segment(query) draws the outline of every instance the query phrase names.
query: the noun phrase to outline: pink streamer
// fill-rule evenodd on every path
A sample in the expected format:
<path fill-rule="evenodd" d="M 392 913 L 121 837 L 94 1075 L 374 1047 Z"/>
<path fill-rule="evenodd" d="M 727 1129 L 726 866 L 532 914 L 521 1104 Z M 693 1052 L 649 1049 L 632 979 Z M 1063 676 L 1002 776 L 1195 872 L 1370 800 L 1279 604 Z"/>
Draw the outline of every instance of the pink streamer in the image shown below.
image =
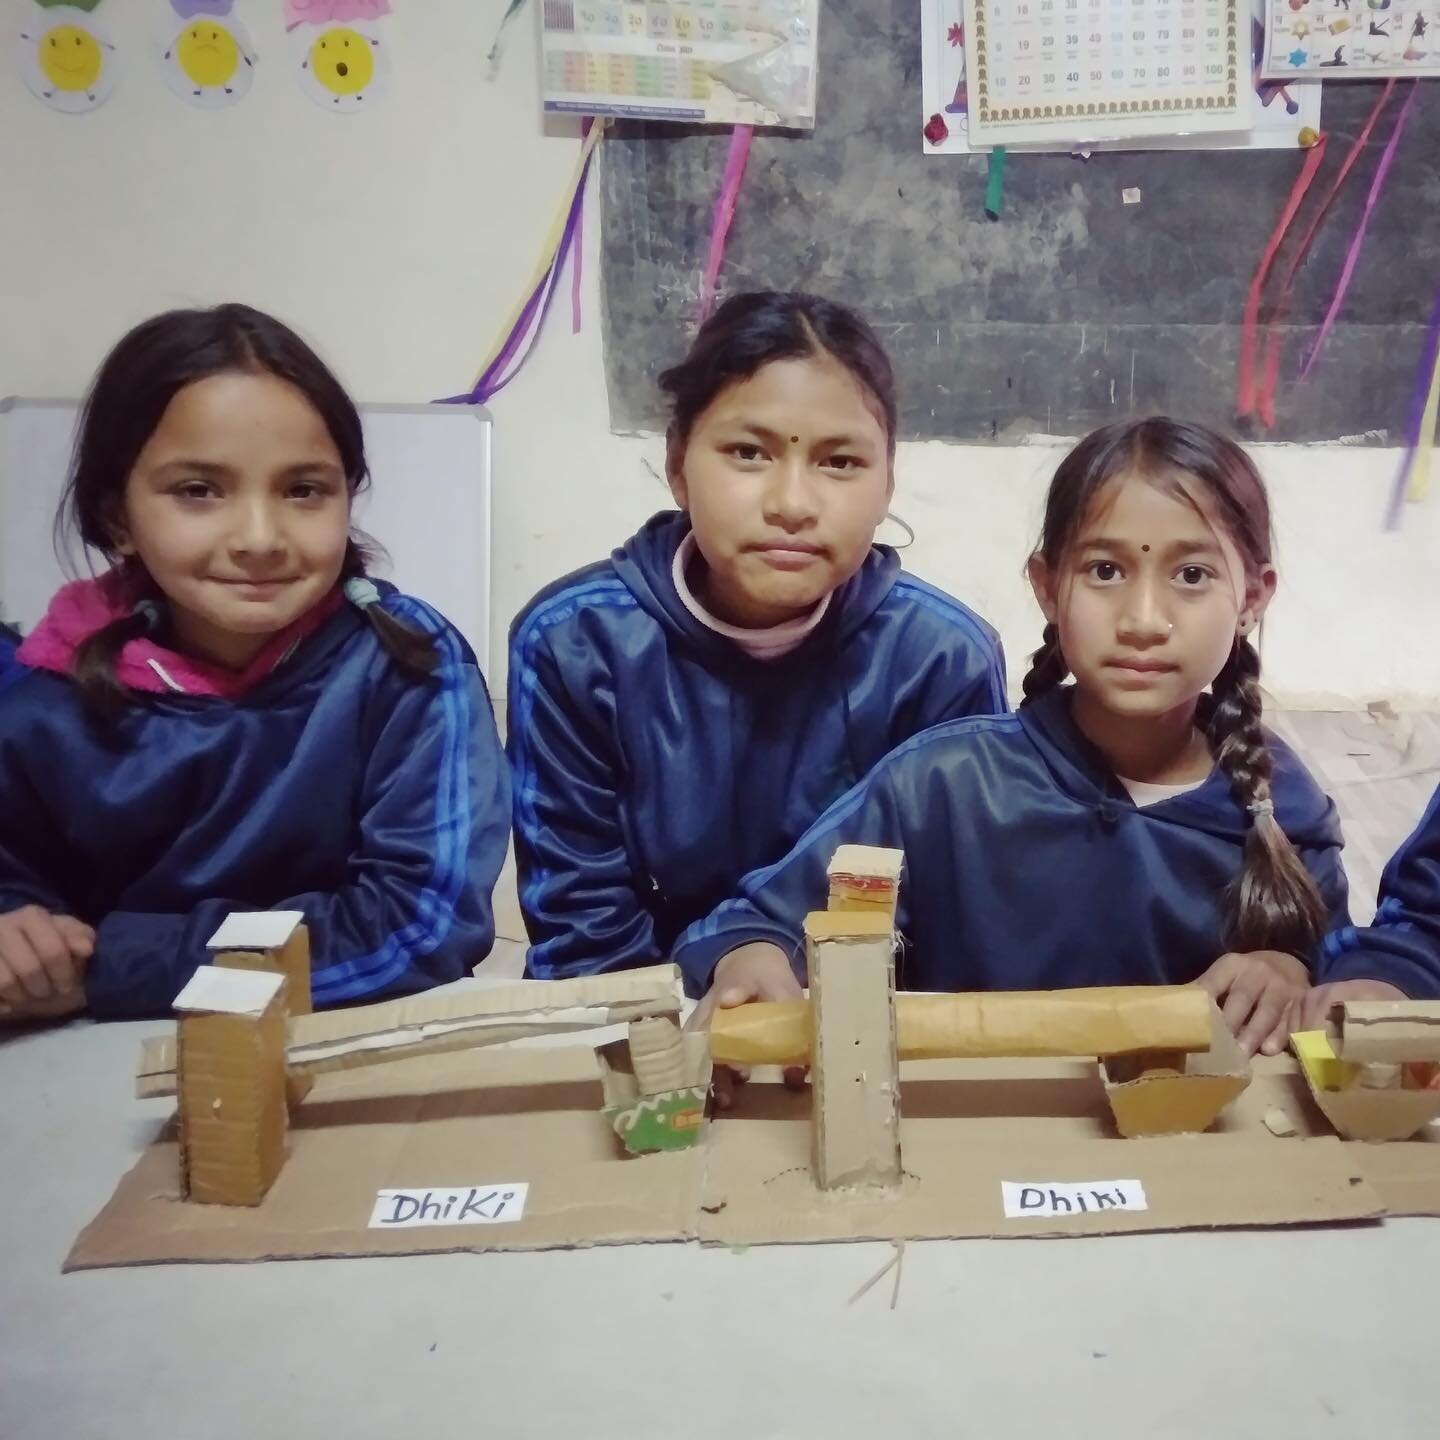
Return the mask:
<path fill-rule="evenodd" d="M 717 279 L 721 267 L 753 136 L 753 126 L 738 125 L 733 128 L 724 172 L 715 207 L 706 268 L 702 281 L 700 299 L 700 319 L 703 324 L 713 307 Z"/>
<path fill-rule="evenodd" d="M 1419 91 L 1419 81 L 1412 81 L 1409 93 L 1400 111 L 1371 183 L 1360 222 L 1349 247 L 1337 288 L 1318 334 L 1307 357 L 1299 377 L 1302 382 L 1308 379 L 1332 329 L 1344 300 L 1361 252 L 1370 220 L 1389 172 L 1410 110 Z"/>
<path fill-rule="evenodd" d="M 1269 318 L 1262 377 L 1259 382 L 1257 405 L 1261 423 L 1272 430 L 1276 424 L 1275 400 L 1283 342 L 1281 326 L 1288 316 L 1291 293 L 1301 265 L 1307 257 L 1318 230 L 1364 149 L 1397 83 L 1391 77 L 1372 108 L 1360 133 L 1354 140 L 1298 245 L 1291 254 L 1280 289 Z M 1324 145 L 1327 138 L 1322 135 L 1319 144 Z"/>
<path fill-rule="evenodd" d="M 1248 418 L 1255 409 L 1255 369 L 1259 335 L 1258 325 L 1264 286 L 1274 260 L 1323 160 L 1327 141 L 1322 135 L 1318 142 L 1309 149 L 1280 216 L 1272 230 L 1251 281 L 1243 311 L 1240 355 L 1238 369 L 1236 411 L 1238 418 Z"/>
<path fill-rule="evenodd" d="M 391 0 L 284 0 L 284 24 L 287 31 L 301 24 L 320 24 L 358 20 L 375 20 L 391 13 Z"/>

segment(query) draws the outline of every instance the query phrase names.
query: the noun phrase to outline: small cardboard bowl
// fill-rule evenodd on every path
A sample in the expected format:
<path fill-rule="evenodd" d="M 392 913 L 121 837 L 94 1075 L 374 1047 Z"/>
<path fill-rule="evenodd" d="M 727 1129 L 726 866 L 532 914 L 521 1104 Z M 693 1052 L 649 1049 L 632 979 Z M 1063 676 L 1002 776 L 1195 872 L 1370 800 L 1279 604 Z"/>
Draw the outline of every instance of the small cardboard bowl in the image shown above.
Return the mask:
<path fill-rule="evenodd" d="M 1117 1129 L 1124 1138 L 1204 1132 L 1247 1087 L 1251 1077 L 1251 1065 L 1211 1001 L 1211 1049 L 1199 1053 L 1160 1052 L 1100 1058 L 1101 1076 Z"/>

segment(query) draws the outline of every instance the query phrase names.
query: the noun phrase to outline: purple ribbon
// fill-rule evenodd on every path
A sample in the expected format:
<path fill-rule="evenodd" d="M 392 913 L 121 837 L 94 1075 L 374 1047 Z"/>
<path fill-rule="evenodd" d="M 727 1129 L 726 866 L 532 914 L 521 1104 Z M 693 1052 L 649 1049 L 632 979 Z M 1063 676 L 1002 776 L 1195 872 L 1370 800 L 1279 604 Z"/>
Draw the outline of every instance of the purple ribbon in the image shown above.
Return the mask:
<path fill-rule="evenodd" d="M 558 286 L 557 282 L 567 255 L 574 249 L 581 230 L 586 183 L 591 161 L 587 159 L 569 209 L 565 226 L 550 265 L 533 290 L 502 347 L 470 392 L 445 398 L 437 403 L 482 404 L 508 386 L 527 362 L 541 334 Z M 575 328 L 579 329 L 579 298 L 577 277 L 572 299 Z M 578 249 L 576 249 L 575 272 L 579 269 Z"/>
<path fill-rule="evenodd" d="M 1419 91 L 1419 81 L 1412 81 L 1407 99 L 1401 109 L 1372 181 L 1360 221 L 1346 256 L 1339 283 L 1321 327 L 1305 361 L 1299 377 L 1302 382 L 1308 379 L 1334 324 L 1346 294 L 1364 242 L 1369 222 L 1392 163 L 1411 108 Z"/>
<path fill-rule="evenodd" d="M 1407 446 L 1398 466 L 1386 512 L 1384 528 L 1388 531 L 1399 529 L 1410 476 L 1420 445 L 1433 443 L 1434 437 L 1421 434 L 1431 381 L 1436 367 L 1440 360 L 1440 290 L 1437 290 L 1412 397 L 1407 430 Z"/>

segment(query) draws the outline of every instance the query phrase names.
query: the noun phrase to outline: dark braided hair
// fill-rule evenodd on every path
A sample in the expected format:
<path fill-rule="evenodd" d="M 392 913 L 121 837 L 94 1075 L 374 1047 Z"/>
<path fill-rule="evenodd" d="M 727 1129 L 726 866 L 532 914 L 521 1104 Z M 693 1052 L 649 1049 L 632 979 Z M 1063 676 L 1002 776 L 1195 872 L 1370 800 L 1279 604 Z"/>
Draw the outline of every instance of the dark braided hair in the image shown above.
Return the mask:
<path fill-rule="evenodd" d="M 174 310 L 139 324 L 120 340 L 98 370 L 82 410 L 70 473 L 56 520 L 57 542 L 70 531 L 105 558 L 121 579 L 123 594 L 136 609 L 96 631 L 77 647 L 73 675 L 89 711 L 101 720 L 114 720 L 133 700 L 116 678 L 116 663 L 125 644 L 164 625 L 163 596 L 138 561 L 118 554 L 115 537 L 127 484 L 136 460 L 176 394 L 187 385 L 226 372 L 268 373 L 297 387 L 320 415 L 337 449 L 352 498 L 369 484 L 360 416 L 343 387 L 310 346 L 280 321 L 248 306 L 231 303 L 208 309 Z M 430 674 L 439 660 L 432 638 L 387 612 L 382 604 L 369 604 L 362 610 L 382 646 L 409 674 Z M 358 533 L 348 540 L 341 578 L 361 577 L 378 552 Z"/>
<path fill-rule="evenodd" d="M 1268 498 L 1258 470 L 1240 445 L 1204 426 L 1159 417 L 1107 426 L 1084 438 L 1062 461 L 1050 486 L 1037 556 L 1056 574 L 1099 493 L 1114 479 L 1136 475 L 1214 517 L 1240 553 L 1249 580 L 1270 564 L 1273 542 Z M 1214 680 L 1206 737 L 1215 760 L 1250 819 L 1242 870 L 1225 894 L 1225 943 L 1231 951 L 1282 950 L 1306 959 L 1323 934 L 1327 915 L 1317 887 L 1275 816 L 1271 791 L 1272 763 L 1262 725 L 1259 655 L 1248 639 L 1237 637 L 1228 660 Z M 1055 624 L 1047 624 L 1022 686 L 1027 701 L 1058 686 L 1069 673 Z"/>
<path fill-rule="evenodd" d="M 1053 623 L 1047 623 L 1042 633 L 1041 647 L 1032 653 L 1031 665 L 1022 682 L 1024 697 L 1029 700 L 1058 686 L 1069 675 L 1069 668 L 1060 646 L 1058 626 Z"/>

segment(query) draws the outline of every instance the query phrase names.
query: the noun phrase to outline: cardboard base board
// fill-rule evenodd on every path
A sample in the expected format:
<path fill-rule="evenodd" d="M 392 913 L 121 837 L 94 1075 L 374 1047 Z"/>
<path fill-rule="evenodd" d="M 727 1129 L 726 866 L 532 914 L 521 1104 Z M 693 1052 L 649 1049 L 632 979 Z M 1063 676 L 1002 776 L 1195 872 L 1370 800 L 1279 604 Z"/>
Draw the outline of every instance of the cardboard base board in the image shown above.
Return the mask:
<path fill-rule="evenodd" d="M 102 1211 L 76 1241 L 64 1268 L 181 1261 L 224 1261 L 543 1248 L 692 1238 L 705 1148 L 630 1158 L 600 1113 L 601 1093 L 594 1053 L 587 1048 L 443 1054 L 322 1076 L 292 1120 L 289 1157 L 263 1204 L 252 1209 L 184 1203 L 179 1197 L 178 1146 L 169 1130 L 147 1149 Z M 524 1217 L 509 1223 L 372 1230 L 368 1225 L 379 1190 L 529 1182 Z"/>
<path fill-rule="evenodd" d="M 1440 1144 L 1425 1140 L 1371 1146 L 1337 1140 L 1289 1059 L 1257 1062 L 1253 1083 L 1208 1134 L 1124 1140 L 1116 1135 L 1095 1061 L 916 1062 L 902 1066 L 902 1157 L 908 1180 L 893 1199 L 819 1196 L 810 1177 L 810 1100 L 759 1074 L 739 1092 L 738 1112 L 713 1122 L 695 1149 L 628 1157 L 603 1117 L 598 1067 L 588 1048 L 448 1053 L 322 1077 L 294 1118 L 289 1159 L 265 1202 L 252 1210 L 181 1202 L 176 1145 L 168 1133 L 150 1147 L 72 1249 L 65 1268 L 185 1261 L 222 1261 L 541 1248 L 696 1239 L 725 1244 L 905 1237 L 1042 1236 L 1374 1220 L 1387 1213 L 1440 1215 Z M 372 1230 L 368 1225 L 379 1190 L 524 1182 L 529 1186 L 523 1218 L 509 1223 Z M 1107 1182 L 1140 1179 L 1149 1208 L 1006 1220 L 1000 1182 Z M 1266 1111 L 1283 1110 L 1297 1134 L 1281 1140 L 1264 1127 Z"/>

